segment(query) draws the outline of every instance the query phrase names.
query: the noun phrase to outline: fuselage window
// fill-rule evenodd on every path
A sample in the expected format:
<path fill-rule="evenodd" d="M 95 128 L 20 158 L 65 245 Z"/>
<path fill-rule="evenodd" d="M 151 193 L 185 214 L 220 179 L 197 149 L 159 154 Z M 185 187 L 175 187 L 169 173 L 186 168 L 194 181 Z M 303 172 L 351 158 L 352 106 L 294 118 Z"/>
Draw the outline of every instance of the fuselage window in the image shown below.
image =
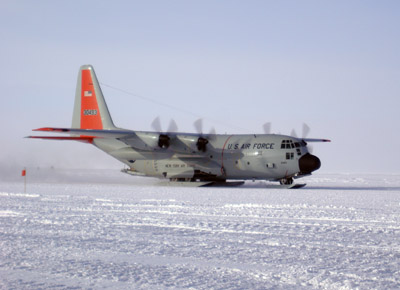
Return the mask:
<path fill-rule="evenodd" d="M 286 159 L 289 160 L 294 159 L 294 153 L 291 153 L 287 152 L 286 155 Z"/>

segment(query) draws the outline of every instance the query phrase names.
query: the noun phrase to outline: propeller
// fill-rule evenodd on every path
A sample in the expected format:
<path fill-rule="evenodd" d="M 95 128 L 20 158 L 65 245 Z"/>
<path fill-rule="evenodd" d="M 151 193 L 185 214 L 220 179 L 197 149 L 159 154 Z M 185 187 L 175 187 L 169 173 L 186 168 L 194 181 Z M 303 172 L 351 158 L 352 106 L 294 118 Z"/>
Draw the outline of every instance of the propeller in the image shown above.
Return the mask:
<path fill-rule="evenodd" d="M 311 129 L 310 128 L 306 123 L 303 123 L 302 130 L 302 139 L 308 138 L 307 137 Z M 313 151 L 313 146 L 309 145 L 307 147 L 309 152 L 312 153 Z"/>
<path fill-rule="evenodd" d="M 307 137 L 311 130 L 309 126 L 305 123 L 303 123 L 302 129 L 302 133 L 301 138 L 297 137 L 298 136 L 295 130 L 294 129 L 292 130 L 290 135 L 295 138 L 303 140 L 302 141 L 307 147 L 309 152 L 311 153 L 313 152 L 313 148 L 312 146 L 307 144 L 307 143 L 312 142 L 331 142 L 331 140 L 327 139 L 321 139 L 311 138 L 307 138 Z"/>
<path fill-rule="evenodd" d="M 166 132 L 176 133 L 178 131 L 178 127 L 174 119 L 171 119 L 168 127 L 168 131 Z"/>
<path fill-rule="evenodd" d="M 151 126 L 155 131 L 159 132 L 163 132 L 161 124 L 160 119 L 159 117 L 156 117 L 153 121 L 151 125 Z M 176 132 L 178 131 L 178 127 L 174 119 L 171 119 L 168 127 L 167 132 L 172 133 L 172 132 Z"/>
<path fill-rule="evenodd" d="M 197 133 L 201 134 L 203 133 L 202 129 L 203 131 L 203 120 L 204 119 L 200 118 L 193 123 L 193 124 Z"/>
<path fill-rule="evenodd" d="M 302 139 L 305 139 L 308 135 L 310 131 L 310 127 L 305 123 L 303 123 L 302 134 Z"/>
<path fill-rule="evenodd" d="M 212 141 L 216 134 L 215 128 L 213 128 L 211 129 L 209 134 L 206 136 L 203 135 L 203 119 L 201 118 L 197 120 L 193 123 L 193 124 L 197 133 L 200 135 L 196 143 L 196 148 L 197 146 L 198 151 L 205 152 L 207 151 L 207 145 L 211 139 Z"/>
<path fill-rule="evenodd" d="M 265 134 L 271 134 L 271 124 L 272 123 L 268 122 L 263 125 L 263 129 Z"/>
<path fill-rule="evenodd" d="M 305 140 L 303 139 L 306 139 L 311 130 L 309 126 L 305 123 L 303 123 L 302 128 L 302 136 L 301 138 L 304 142 Z M 295 138 L 299 138 L 294 128 L 289 135 Z M 309 145 L 307 147 L 309 152 L 312 153 L 313 149 L 313 147 Z"/>
<path fill-rule="evenodd" d="M 151 124 L 151 126 L 155 131 L 160 132 L 162 131 L 160 119 L 159 117 L 156 117 Z"/>
<path fill-rule="evenodd" d="M 301 139 L 303 139 L 307 138 L 308 135 L 310 131 L 310 127 L 305 123 L 303 123 L 302 130 L 302 135 Z M 298 138 L 298 136 L 295 129 L 292 129 L 291 134 L 290 132 L 290 136 L 297 138 Z"/>
<path fill-rule="evenodd" d="M 160 132 L 158 143 L 158 146 L 165 149 L 169 147 L 170 145 L 170 138 L 167 134 L 163 133 L 161 132 L 163 132 L 161 124 L 160 119 L 159 117 L 156 117 L 153 121 L 151 125 L 154 130 L 158 132 Z M 178 129 L 178 127 L 176 123 L 173 119 L 171 119 L 167 132 L 171 133 L 172 132 L 176 132 Z"/>

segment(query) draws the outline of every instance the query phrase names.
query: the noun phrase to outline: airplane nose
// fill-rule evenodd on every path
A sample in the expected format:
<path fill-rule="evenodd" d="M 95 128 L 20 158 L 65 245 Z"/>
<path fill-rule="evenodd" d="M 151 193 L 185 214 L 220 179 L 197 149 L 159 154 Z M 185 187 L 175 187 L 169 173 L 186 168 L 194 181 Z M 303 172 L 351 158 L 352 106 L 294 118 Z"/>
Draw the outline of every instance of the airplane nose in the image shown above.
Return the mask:
<path fill-rule="evenodd" d="M 299 159 L 299 166 L 301 173 L 306 174 L 312 174 L 310 173 L 320 168 L 321 164 L 320 159 L 317 157 L 308 153 L 307 153 Z"/>

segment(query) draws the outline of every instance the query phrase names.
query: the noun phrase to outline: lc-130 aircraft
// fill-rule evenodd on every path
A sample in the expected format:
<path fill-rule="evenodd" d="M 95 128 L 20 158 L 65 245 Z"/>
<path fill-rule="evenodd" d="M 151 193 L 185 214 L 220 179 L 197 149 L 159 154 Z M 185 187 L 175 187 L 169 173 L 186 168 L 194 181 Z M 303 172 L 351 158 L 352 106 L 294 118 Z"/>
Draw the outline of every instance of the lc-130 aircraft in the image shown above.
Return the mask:
<path fill-rule="evenodd" d="M 294 184 L 293 179 L 309 175 L 314 171 L 320 168 L 321 163 L 318 157 L 310 154 L 307 146 L 307 142 L 327 142 L 331 140 L 321 139 L 299 138 L 291 136 L 271 134 L 228 135 L 195 133 L 178 133 L 171 129 L 166 132 L 159 130 L 154 132 L 126 130 L 114 126 L 101 89 L 92 65 L 82 65 L 79 70 L 72 121 L 72 128 L 55 128 L 47 127 L 34 130 L 55 133 L 66 133 L 70 136 L 31 136 L 27 137 L 53 140 L 72 140 L 91 144 L 127 165 L 128 169 L 121 170 L 129 174 L 162 178 L 182 184 L 188 184 L 196 186 L 240 185 L 246 180 L 258 180 L 279 181 L 283 187 L 300 187 L 306 184 Z M 152 127 L 157 127 L 160 119 L 156 119 Z M 201 121 L 197 120 L 197 127 L 201 128 Z"/>

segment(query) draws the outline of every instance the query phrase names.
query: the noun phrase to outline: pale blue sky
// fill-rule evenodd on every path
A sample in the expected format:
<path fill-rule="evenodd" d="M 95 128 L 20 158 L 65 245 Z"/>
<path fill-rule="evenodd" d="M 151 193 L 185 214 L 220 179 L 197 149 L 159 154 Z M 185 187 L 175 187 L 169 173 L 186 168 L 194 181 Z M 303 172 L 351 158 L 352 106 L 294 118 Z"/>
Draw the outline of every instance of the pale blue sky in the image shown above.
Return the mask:
<path fill-rule="evenodd" d="M 3 129 L 0 159 L 2 166 L 44 166 L 98 168 L 123 166 L 93 147 L 78 143 L 55 142 L 23 139 L 34 128 L 46 126 L 70 127 L 77 74 L 80 64 L 93 64 L 100 82 L 182 109 L 176 110 L 104 87 L 103 91 L 115 124 L 124 128 L 140 130 L 151 130 L 150 123 L 159 115 L 167 128 L 170 118 L 174 118 L 182 131 L 194 131 L 192 124 L 201 115 L 204 119 L 205 130 L 214 126 L 218 133 L 261 133 L 264 122 L 272 122 L 272 132 L 289 134 L 294 127 L 300 134 L 303 121 L 312 128 L 309 137 L 333 139 L 331 144 L 315 144 L 314 153 L 322 159 L 321 172 L 370 172 L 399 173 L 400 121 L 398 110 L 400 106 L 400 1 L 2 1 L 0 12 L 0 76 L 1 96 L 0 119 Z"/>

